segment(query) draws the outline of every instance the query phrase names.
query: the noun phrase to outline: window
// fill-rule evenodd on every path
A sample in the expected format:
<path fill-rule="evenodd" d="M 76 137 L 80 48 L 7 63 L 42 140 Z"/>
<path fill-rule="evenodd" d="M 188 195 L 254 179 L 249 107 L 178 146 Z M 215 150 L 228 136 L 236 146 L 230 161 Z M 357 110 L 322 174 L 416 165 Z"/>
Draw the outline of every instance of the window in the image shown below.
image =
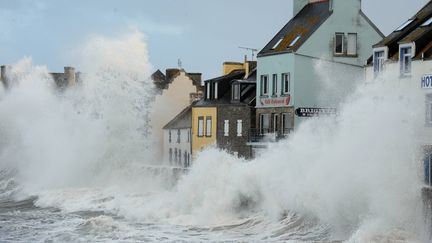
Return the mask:
<path fill-rule="evenodd" d="M 427 185 L 432 186 L 432 154 L 427 154 L 424 159 L 424 181 Z"/>
<path fill-rule="evenodd" d="M 181 164 L 182 151 L 180 149 L 178 152 L 178 164 Z"/>
<path fill-rule="evenodd" d="M 421 25 L 423 27 L 424 27 L 428 26 L 432 24 L 432 17 L 430 18 Z"/>
<path fill-rule="evenodd" d="M 425 108 L 426 108 L 425 114 L 425 118 L 426 126 L 432 127 L 432 94 L 427 94 L 425 98 L 426 98 Z"/>
<path fill-rule="evenodd" d="M 198 117 L 198 133 L 197 131 L 198 137 L 203 137 L 204 135 L 204 117 Z"/>
<path fill-rule="evenodd" d="M 190 138 L 191 134 L 190 135 L 190 130 L 187 130 L 187 142 L 189 143 L 190 142 Z"/>
<path fill-rule="evenodd" d="M 413 19 L 411 19 L 407 21 L 397 28 L 395 31 L 402 31 L 404 29 L 415 20 Z"/>
<path fill-rule="evenodd" d="M 169 150 L 169 161 L 171 164 L 173 160 L 172 156 L 173 158 L 173 152 L 171 147 Z"/>
<path fill-rule="evenodd" d="M 186 155 L 188 155 L 186 151 L 184 153 L 184 167 L 187 167 L 188 161 L 188 156 Z"/>
<path fill-rule="evenodd" d="M 178 152 L 177 148 L 175 148 L 174 157 L 174 162 L 177 163 L 178 159 Z"/>
<path fill-rule="evenodd" d="M 216 82 L 212 85 L 214 85 L 214 98 L 217 99 L 218 99 L 218 83 Z"/>
<path fill-rule="evenodd" d="M 266 75 L 261 75 L 261 96 L 269 95 L 268 94 L 268 76 Z"/>
<path fill-rule="evenodd" d="M 273 132 L 276 133 L 278 132 L 279 128 L 279 114 L 274 114 L 276 113 L 272 114 L 273 120 Z"/>
<path fill-rule="evenodd" d="M 260 129 L 262 134 L 264 133 L 268 133 L 270 128 L 270 114 L 260 114 Z"/>
<path fill-rule="evenodd" d="M 208 82 L 206 82 L 206 99 L 210 99 L 211 95 L 210 97 L 211 93 L 211 84 Z"/>
<path fill-rule="evenodd" d="M 384 64 L 385 60 L 385 51 L 383 50 L 381 51 L 376 51 L 374 52 L 373 61 L 375 77 L 380 73 L 383 71 Z"/>
<path fill-rule="evenodd" d="M 347 51 L 347 55 L 357 55 L 357 34 L 355 33 L 348 33 L 348 42 Z"/>
<path fill-rule="evenodd" d="M 179 128 L 177 131 L 177 143 L 180 143 L 181 141 L 181 131 Z"/>
<path fill-rule="evenodd" d="M 413 50 L 412 46 L 401 46 L 400 49 L 400 70 L 401 76 L 407 75 L 411 74 L 411 63 L 413 55 Z"/>
<path fill-rule="evenodd" d="M 295 39 L 289 44 L 289 47 L 291 47 L 295 45 L 301 37 L 300 35 L 297 35 Z"/>
<path fill-rule="evenodd" d="M 290 92 L 290 73 L 283 73 L 282 76 L 282 93 L 283 95 L 291 93 Z"/>
<path fill-rule="evenodd" d="M 290 113 L 283 113 L 282 116 L 282 127 L 283 131 L 282 131 L 284 135 L 288 134 L 292 128 L 292 117 Z"/>
<path fill-rule="evenodd" d="M 237 137 L 242 137 L 242 120 L 237 120 Z"/>
<path fill-rule="evenodd" d="M 212 136 L 211 132 L 212 134 L 212 117 L 206 117 L 206 135 L 207 137 L 211 137 Z"/>
<path fill-rule="evenodd" d="M 169 131 L 169 143 L 171 143 L 172 139 L 172 133 L 170 129 Z"/>
<path fill-rule="evenodd" d="M 277 86 L 278 82 L 277 79 L 278 75 L 277 74 L 273 74 L 272 77 L 272 95 L 275 96 L 277 95 L 277 91 L 278 87 Z"/>
<path fill-rule="evenodd" d="M 232 92 L 232 99 L 235 100 L 240 100 L 240 84 L 235 84 L 231 87 L 233 87 L 232 90 L 233 94 Z"/>
<path fill-rule="evenodd" d="M 279 39 L 277 43 L 272 47 L 272 49 L 276 49 L 278 45 L 282 42 L 283 38 L 282 38 L 280 39 Z"/>
<path fill-rule="evenodd" d="M 335 54 L 339 54 L 340 55 L 344 53 L 344 33 L 336 33 L 335 35 L 335 39 L 334 52 Z"/>
<path fill-rule="evenodd" d="M 229 136 L 229 120 L 224 120 L 224 136 L 227 136 L 225 137 Z"/>

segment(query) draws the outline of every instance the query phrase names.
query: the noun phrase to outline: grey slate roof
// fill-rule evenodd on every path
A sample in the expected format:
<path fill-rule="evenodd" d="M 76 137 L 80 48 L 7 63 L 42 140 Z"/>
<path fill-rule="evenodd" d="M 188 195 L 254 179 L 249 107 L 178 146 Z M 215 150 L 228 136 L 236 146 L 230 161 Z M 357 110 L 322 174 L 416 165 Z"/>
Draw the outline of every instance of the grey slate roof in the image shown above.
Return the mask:
<path fill-rule="evenodd" d="M 192 106 L 188 106 L 183 110 L 174 118 L 163 127 L 164 130 L 169 129 L 180 129 L 191 128 L 192 126 Z"/>
<path fill-rule="evenodd" d="M 374 48 L 387 46 L 389 49 L 389 58 L 394 60 L 398 59 L 399 44 L 406 43 L 415 42 L 416 44 L 417 54 L 421 56 L 421 53 L 428 53 L 428 51 L 431 47 L 430 42 L 432 39 L 432 25 L 426 26 L 420 26 L 427 20 L 432 17 L 432 1 L 430 1 L 410 19 L 414 20 L 404 28 L 398 31 L 396 30 L 386 37 L 384 38 L 378 43 L 374 45 Z M 419 56 L 415 57 L 419 59 Z"/>
<path fill-rule="evenodd" d="M 281 29 L 267 45 L 259 52 L 258 57 L 263 56 L 281 53 L 294 52 L 300 48 L 307 40 L 328 18 L 332 13 L 329 8 L 329 1 L 320 1 L 322 2 L 309 3 Z M 289 47 L 289 46 L 299 35 L 300 38 L 293 46 Z M 277 45 L 275 49 L 272 48 L 282 39 L 282 41 Z"/>

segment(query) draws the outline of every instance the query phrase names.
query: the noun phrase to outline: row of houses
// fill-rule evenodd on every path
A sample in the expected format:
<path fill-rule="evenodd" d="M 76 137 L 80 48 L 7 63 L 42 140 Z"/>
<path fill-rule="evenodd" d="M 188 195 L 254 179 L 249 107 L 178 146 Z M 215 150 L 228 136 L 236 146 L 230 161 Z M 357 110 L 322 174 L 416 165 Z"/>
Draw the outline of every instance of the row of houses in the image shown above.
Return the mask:
<path fill-rule="evenodd" d="M 222 76 L 203 81 L 201 98 L 192 103 L 184 104 L 186 108 L 164 126 L 163 157 L 165 162 L 179 166 L 188 166 L 197 153 L 207 147 L 214 146 L 241 157 L 248 159 L 259 156 L 261 150 L 266 148 L 270 143 L 286 137 L 303 121 L 309 117 L 324 112 L 334 112 L 341 100 L 356 84 L 355 80 L 363 79 L 365 65 L 372 52 L 372 46 L 385 37 L 361 10 L 361 0 L 294 0 L 293 17 L 262 49 L 257 56 L 257 61 L 249 61 L 245 59 L 243 63 L 227 62 L 223 64 Z M 332 73 L 331 80 L 333 89 L 324 90 L 323 80 L 328 72 Z M 321 65 L 325 70 L 316 67 Z"/>

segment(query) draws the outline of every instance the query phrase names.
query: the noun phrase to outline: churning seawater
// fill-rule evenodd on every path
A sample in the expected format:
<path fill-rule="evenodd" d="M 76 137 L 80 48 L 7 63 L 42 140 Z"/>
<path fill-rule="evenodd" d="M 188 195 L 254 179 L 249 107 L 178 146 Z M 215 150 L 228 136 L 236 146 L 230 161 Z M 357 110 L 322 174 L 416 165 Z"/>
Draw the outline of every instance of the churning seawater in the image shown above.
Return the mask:
<path fill-rule="evenodd" d="M 184 171 L 162 165 L 152 149 L 151 115 L 164 109 L 152 107 L 155 94 L 152 84 L 147 78 L 151 69 L 146 46 L 142 34 L 136 32 L 116 39 L 93 36 L 80 49 L 80 68 L 83 72 L 82 84 L 62 92 L 56 90 L 46 68 L 33 65 L 30 58 L 26 58 L 13 65 L 8 74 L 11 81 L 11 88 L 0 93 L 0 242 L 102 242 L 171 241 L 182 242 L 221 241 L 244 242 L 264 241 L 305 242 L 428 242 L 428 232 L 421 202 L 421 175 L 419 147 L 419 128 L 423 126 L 420 96 L 408 87 L 394 85 L 390 75 L 380 82 L 362 84 L 351 94 L 347 94 L 338 110 L 337 116 L 313 118 L 303 123 L 288 139 L 273 145 L 259 157 L 251 161 L 243 161 L 213 147 L 201 153 L 190 170 Z M 324 80 L 329 80 L 328 74 L 321 70 Z M 339 70 L 330 70 L 335 76 Z"/>

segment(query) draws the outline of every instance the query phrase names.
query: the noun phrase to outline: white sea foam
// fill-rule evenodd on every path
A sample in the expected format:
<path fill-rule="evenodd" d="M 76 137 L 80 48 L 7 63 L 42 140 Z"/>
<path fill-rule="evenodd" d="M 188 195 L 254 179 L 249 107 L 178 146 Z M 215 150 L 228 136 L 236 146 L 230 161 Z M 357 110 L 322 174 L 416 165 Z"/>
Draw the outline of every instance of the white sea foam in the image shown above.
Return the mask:
<path fill-rule="evenodd" d="M 388 242 L 416 240 L 421 241 L 424 234 L 421 213 L 418 127 L 422 126 L 419 96 L 415 91 L 392 85 L 393 77 L 388 76 L 386 81 L 361 86 L 340 105 L 338 116 L 313 118 L 301 124 L 288 139 L 272 145 L 260 158 L 247 162 L 213 148 L 202 152 L 194 163 L 193 167 L 171 190 L 173 172 L 148 166 L 160 162 L 152 154 L 149 138 L 149 104 L 154 96 L 152 84 L 145 78 L 151 69 L 143 36 L 136 32 L 118 39 L 95 36 L 83 48 L 83 84 L 61 93 L 56 91 L 45 67 L 34 67 L 28 57 L 12 67 L 13 87 L 0 95 L 0 131 L 1 137 L 0 168 L 17 170 L 14 180 L 26 195 L 38 195 L 36 205 L 42 207 L 57 207 L 67 214 L 83 211 L 96 211 L 124 217 L 132 222 L 144 222 L 165 225 L 163 239 L 190 240 L 296 240 L 311 241 L 346 240 L 350 242 Z M 110 215 L 88 219 L 82 226 L 105 234 L 105 226 L 120 231 L 124 230 Z"/>

